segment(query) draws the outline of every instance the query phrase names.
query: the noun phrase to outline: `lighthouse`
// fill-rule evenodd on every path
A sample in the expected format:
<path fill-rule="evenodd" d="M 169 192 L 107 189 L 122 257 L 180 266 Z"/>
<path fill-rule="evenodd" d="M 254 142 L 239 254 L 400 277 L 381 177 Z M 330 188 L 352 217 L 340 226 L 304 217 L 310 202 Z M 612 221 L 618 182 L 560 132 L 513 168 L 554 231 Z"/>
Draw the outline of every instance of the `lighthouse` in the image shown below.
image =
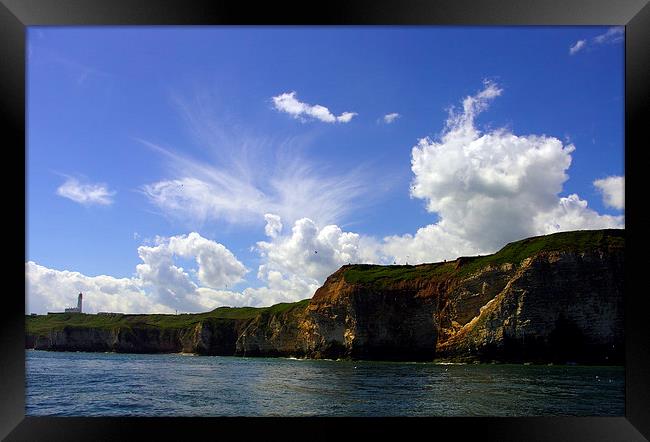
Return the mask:
<path fill-rule="evenodd" d="M 64 311 L 67 313 L 81 313 L 82 311 L 82 300 L 83 296 L 82 293 L 79 293 L 78 298 L 77 307 L 66 308 Z"/>

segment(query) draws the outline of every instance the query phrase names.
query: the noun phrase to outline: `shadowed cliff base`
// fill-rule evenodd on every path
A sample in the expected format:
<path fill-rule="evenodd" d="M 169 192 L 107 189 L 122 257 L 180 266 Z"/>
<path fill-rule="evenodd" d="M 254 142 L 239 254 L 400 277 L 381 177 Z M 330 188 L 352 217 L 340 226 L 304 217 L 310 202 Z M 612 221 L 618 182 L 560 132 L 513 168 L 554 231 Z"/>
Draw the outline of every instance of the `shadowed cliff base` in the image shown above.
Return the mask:
<path fill-rule="evenodd" d="M 495 254 L 477 257 L 462 257 L 450 262 L 404 266 L 346 265 L 328 277 L 311 299 L 263 308 L 218 308 L 208 313 L 176 315 L 94 315 L 71 313 L 26 317 L 26 348 L 59 351 L 109 351 L 129 353 L 161 353 L 184 352 L 206 355 L 268 356 L 317 358 L 419 361 L 445 360 L 450 361 L 622 364 L 624 352 L 623 294 L 624 278 L 624 229 L 565 232 L 530 238 L 508 244 Z"/>

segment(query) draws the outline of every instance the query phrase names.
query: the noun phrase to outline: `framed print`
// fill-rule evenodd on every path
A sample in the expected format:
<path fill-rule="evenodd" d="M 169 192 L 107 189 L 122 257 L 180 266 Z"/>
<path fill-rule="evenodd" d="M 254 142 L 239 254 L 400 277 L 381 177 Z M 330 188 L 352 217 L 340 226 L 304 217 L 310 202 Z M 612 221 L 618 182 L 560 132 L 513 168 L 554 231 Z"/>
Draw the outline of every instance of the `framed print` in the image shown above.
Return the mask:
<path fill-rule="evenodd" d="M 324 5 L 250 5 L 230 3 L 22 1 L 3 0 L 1 8 L 3 116 L 9 127 L 10 170 L 24 170 L 24 197 L 16 196 L 8 227 L 24 233 L 23 282 L 5 296 L 7 315 L 3 325 L 2 436 L 8 440 L 87 440 L 230 433 L 248 438 L 291 433 L 331 438 L 333 429 L 348 424 L 351 438 L 436 429 L 457 438 L 499 440 L 648 440 L 648 340 L 643 321 L 648 298 L 642 295 L 646 221 L 639 199 L 648 87 L 650 8 L 646 2 L 471 2 L 337 2 Z"/>

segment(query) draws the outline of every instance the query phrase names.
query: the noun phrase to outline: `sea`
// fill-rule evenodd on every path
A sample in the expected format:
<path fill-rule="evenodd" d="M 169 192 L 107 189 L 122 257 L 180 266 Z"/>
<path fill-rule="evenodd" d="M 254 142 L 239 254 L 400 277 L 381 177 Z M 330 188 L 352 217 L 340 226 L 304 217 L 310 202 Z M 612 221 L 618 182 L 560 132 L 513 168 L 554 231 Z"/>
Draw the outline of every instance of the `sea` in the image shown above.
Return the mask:
<path fill-rule="evenodd" d="M 411 363 L 402 362 L 349 361 L 203 356 L 180 354 L 137 354 L 58 352 L 26 350 L 26 416 L 365 416 L 624 416 L 624 367 L 611 366 Z"/>

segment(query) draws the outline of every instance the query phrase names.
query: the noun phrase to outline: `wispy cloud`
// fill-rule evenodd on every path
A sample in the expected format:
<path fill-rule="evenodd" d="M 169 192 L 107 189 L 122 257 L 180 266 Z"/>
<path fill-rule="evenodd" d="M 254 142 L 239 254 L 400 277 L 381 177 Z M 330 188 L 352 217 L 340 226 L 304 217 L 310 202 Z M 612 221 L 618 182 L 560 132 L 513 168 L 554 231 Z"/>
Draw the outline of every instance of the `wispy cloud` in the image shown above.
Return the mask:
<path fill-rule="evenodd" d="M 399 113 L 390 113 L 383 116 L 383 122 L 387 124 L 391 124 L 392 123 L 401 116 Z"/>
<path fill-rule="evenodd" d="M 343 174 L 329 173 L 327 169 L 319 168 L 298 156 L 290 156 L 276 151 L 273 169 L 260 168 L 244 159 L 236 164 L 210 164 L 178 154 L 147 141 L 141 142 L 163 154 L 169 159 L 172 178 L 144 185 L 141 189 L 150 201 L 167 214 L 183 219 L 202 222 L 219 220 L 234 224 L 241 223 L 262 223 L 266 213 L 276 213 L 290 223 L 306 215 L 322 224 L 339 221 L 359 204 L 358 200 L 367 190 L 365 186 L 367 179 L 361 169 L 353 170 Z"/>
<path fill-rule="evenodd" d="M 295 118 L 300 119 L 304 121 L 308 119 L 315 119 L 323 122 L 332 123 L 338 122 L 343 123 L 347 123 L 351 121 L 354 116 L 359 115 L 354 112 L 342 112 L 339 116 L 335 116 L 327 107 L 318 104 L 314 105 L 309 104 L 299 101 L 296 97 L 296 91 L 285 93 L 272 97 L 275 109 L 281 112 L 287 113 Z"/>
<path fill-rule="evenodd" d="M 109 190 L 106 184 L 102 183 L 82 183 L 77 179 L 73 177 L 67 177 L 66 181 L 59 187 L 57 188 L 56 193 L 60 196 L 67 198 L 80 204 L 88 206 L 93 205 L 102 205 L 107 206 L 113 203 L 113 197 L 116 192 Z"/>
<path fill-rule="evenodd" d="M 260 137 L 218 108 L 219 99 L 209 92 L 201 90 L 189 97 L 173 95 L 173 103 L 177 108 L 188 131 L 200 149 L 199 153 L 190 156 L 148 140 L 135 139 L 168 159 L 168 176 L 158 181 L 145 184 L 140 189 L 152 203 L 166 215 L 189 221 L 193 228 L 206 221 L 224 221 L 233 225 L 243 223 L 263 224 L 265 214 L 272 213 L 277 214 L 290 224 L 306 215 L 321 225 L 339 221 L 362 204 L 368 204 L 369 198 L 360 198 L 368 193 L 368 173 L 363 165 L 342 172 L 335 164 L 316 164 L 306 159 L 306 152 L 312 140 L 304 136 L 282 139 Z"/>
<path fill-rule="evenodd" d="M 587 41 L 583 39 L 584 40 L 579 40 L 569 48 L 569 54 L 574 55 L 585 47 L 587 43 Z"/>
<path fill-rule="evenodd" d="M 598 44 L 614 43 L 618 43 L 624 41 L 624 27 L 613 27 L 609 28 L 606 32 L 595 37 L 594 37 L 593 41 Z"/>
<path fill-rule="evenodd" d="M 625 32 L 624 27 L 618 26 L 614 27 L 610 27 L 606 32 L 593 37 L 591 40 L 583 39 L 579 40 L 569 47 L 569 54 L 573 55 L 587 48 L 605 44 L 616 43 L 620 43 L 624 41 L 624 36 Z"/>
<path fill-rule="evenodd" d="M 233 290 L 233 285 L 243 283 L 249 269 L 223 245 L 194 233 L 157 239 L 151 244 L 137 248 L 141 262 L 132 278 L 90 277 L 73 272 L 51 270 L 31 262 L 25 263 L 30 311 L 64 307 L 69 293 L 90 292 L 97 309 L 129 312 L 174 310 L 201 311 L 221 305 L 244 305 L 259 306 L 308 298 L 331 272 L 347 262 L 415 263 L 436 261 L 469 254 L 490 253 L 507 243 L 524 237 L 568 230 L 624 227 L 624 216 L 600 215 L 576 194 L 560 197 L 575 146 L 546 135 L 517 135 L 502 127 L 483 134 L 476 124 L 476 117 L 504 92 L 496 83 L 486 81 L 480 92 L 462 99 L 462 110 L 451 110 L 439 139 L 422 138 L 411 150 L 412 179 L 411 196 L 425 201 L 428 212 L 437 214 L 438 221 L 421 227 L 412 234 L 390 236 L 380 239 L 344 230 L 335 224 L 348 210 L 355 209 L 369 179 L 360 173 L 334 174 L 309 164 L 291 149 L 274 151 L 274 168 L 260 168 L 257 162 L 235 156 L 236 148 L 223 147 L 230 154 L 212 163 L 193 159 L 144 140 L 139 140 L 169 160 L 173 177 L 143 187 L 143 192 L 166 213 L 193 218 L 265 222 L 266 241 L 258 241 L 254 249 L 261 255 L 256 277 L 264 286 Z M 593 182 L 610 206 L 623 207 L 622 177 L 611 177 Z M 197 269 L 186 271 L 175 263 L 176 258 L 194 259 Z M 224 130 L 220 142 L 234 143 Z M 200 128 L 201 119 L 188 110 Z M 260 155 L 253 142 L 251 150 Z"/>

